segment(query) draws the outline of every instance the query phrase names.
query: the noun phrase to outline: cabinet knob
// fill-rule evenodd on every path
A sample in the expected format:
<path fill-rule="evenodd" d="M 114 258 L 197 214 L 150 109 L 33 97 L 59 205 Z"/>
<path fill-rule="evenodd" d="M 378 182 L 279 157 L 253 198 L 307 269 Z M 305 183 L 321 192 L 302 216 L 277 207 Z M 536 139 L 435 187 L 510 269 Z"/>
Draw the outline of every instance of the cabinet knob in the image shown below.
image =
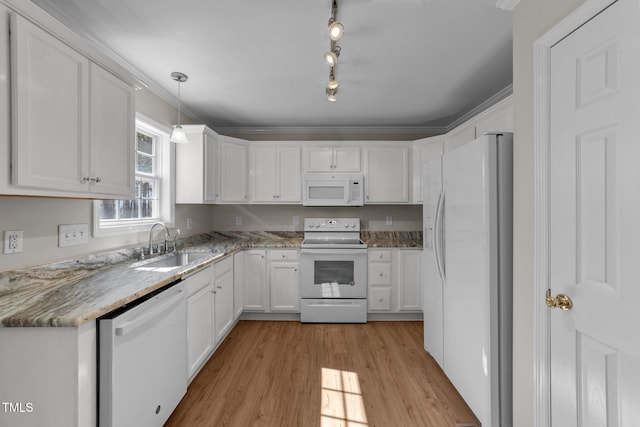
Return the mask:
<path fill-rule="evenodd" d="M 222 289 L 222 287 L 221 286 L 217 286 L 217 289 Z"/>
<path fill-rule="evenodd" d="M 382 272 L 378 275 L 381 277 L 383 277 L 383 273 Z"/>
<path fill-rule="evenodd" d="M 96 177 L 94 180 L 95 183 L 97 183 L 101 182 L 101 178 L 100 177 Z"/>
<path fill-rule="evenodd" d="M 82 182 L 87 182 L 91 180 L 91 178 L 89 177 L 83 177 L 82 180 Z"/>

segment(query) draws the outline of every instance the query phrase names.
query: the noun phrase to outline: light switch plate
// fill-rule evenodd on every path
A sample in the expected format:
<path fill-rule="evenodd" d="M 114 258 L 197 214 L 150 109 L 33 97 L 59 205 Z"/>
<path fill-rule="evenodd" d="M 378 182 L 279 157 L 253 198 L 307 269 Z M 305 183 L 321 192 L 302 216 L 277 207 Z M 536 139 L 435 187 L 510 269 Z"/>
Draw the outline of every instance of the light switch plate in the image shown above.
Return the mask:
<path fill-rule="evenodd" d="M 16 230 L 12 231 L 6 230 L 4 233 L 4 254 L 21 253 L 23 250 L 23 230 Z"/>
<path fill-rule="evenodd" d="M 63 247 L 88 243 L 89 232 L 88 229 L 88 224 L 62 224 L 58 226 L 59 242 L 59 247 Z"/>
<path fill-rule="evenodd" d="M 235 219 L 235 225 L 238 226 L 242 225 L 242 216 L 236 216 Z"/>

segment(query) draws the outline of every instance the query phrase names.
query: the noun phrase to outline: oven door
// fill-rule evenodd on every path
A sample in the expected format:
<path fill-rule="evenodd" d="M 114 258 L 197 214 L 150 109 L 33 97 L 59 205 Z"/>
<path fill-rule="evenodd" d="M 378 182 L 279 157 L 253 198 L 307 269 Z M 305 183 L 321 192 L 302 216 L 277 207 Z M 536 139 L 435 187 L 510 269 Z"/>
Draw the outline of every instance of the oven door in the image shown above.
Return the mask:
<path fill-rule="evenodd" d="M 366 298 L 367 292 L 367 249 L 345 249 L 301 249 L 301 284 L 300 293 L 302 298 Z"/>

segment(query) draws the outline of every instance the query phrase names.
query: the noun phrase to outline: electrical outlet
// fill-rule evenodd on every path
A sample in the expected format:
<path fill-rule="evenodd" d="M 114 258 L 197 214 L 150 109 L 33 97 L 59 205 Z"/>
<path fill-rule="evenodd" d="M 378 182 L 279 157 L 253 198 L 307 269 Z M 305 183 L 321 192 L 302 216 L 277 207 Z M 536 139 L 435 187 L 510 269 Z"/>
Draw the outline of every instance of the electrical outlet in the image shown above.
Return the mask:
<path fill-rule="evenodd" d="M 393 225 L 393 220 L 392 216 L 386 216 L 386 225 Z"/>
<path fill-rule="evenodd" d="M 12 231 L 6 230 L 4 233 L 4 254 L 19 253 L 23 252 L 23 231 L 21 230 Z"/>
<path fill-rule="evenodd" d="M 191 230 L 193 228 L 192 219 L 193 218 L 187 218 L 186 221 L 186 228 L 187 230 Z"/>
<path fill-rule="evenodd" d="M 299 216 L 293 216 L 292 223 L 293 221 L 293 225 L 299 225 L 300 220 Z"/>
<path fill-rule="evenodd" d="M 68 246 L 84 244 L 88 243 L 89 232 L 88 229 L 88 224 L 68 224 L 66 225 L 62 224 L 58 226 L 59 243 L 59 247 L 64 247 Z"/>
<path fill-rule="evenodd" d="M 242 224 L 242 217 L 240 216 L 236 216 L 235 219 L 235 225 L 237 226 L 241 226 Z"/>

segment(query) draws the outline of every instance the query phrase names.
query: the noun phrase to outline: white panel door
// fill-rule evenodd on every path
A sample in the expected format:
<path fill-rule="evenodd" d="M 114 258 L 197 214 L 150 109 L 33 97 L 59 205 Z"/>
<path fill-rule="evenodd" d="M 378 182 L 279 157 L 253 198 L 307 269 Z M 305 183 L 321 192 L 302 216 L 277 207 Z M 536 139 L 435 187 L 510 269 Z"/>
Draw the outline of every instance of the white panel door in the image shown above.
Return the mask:
<path fill-rule="evenodd" d="M 298 263 L 294 262 L 285 263 L 281 262 L 272 262 L 270 265 L 270 271 L 269 275 L 270 281 L 270 297 L 271 303 L 270 305 L 271 311 L 280 311 L 299 312 L 300 308 L 299 280 Z"/>
<path fill-rule="evenodd" d="M 552 295 L 565 294 L 574 301 L 570 311 L 551 310 L 551 413 L 553 426 L 637 426 L 640 421 L 640 255 L 638 243 L 640 239 L 640 80 L 640 8 L 637 0 L 620 0 L 551 48 L 551 87 L 549 196 L 549 285 Z"/>
<path fill-rule="evenodd" d="M 13 185 L 65 191 L 87 191 L 89 185 L 81 178 L 89 177 L 88 164 L 89 61 L 78 52 L 20 16 L 13 14 L 11 55 L 12 67 L 12 115 L 13 137 L 12 143 L 13 161 Z"/>
<path fill-rule="evenodd" d="M 89 174 L 93 180 L 90 190 L 97 193 L 121 196 L 125 198 L 134 198 L 134 163 L 135 119 L 134 88 L 99 66 L 91 63 L 91 122 L 91 137 Z"/>

